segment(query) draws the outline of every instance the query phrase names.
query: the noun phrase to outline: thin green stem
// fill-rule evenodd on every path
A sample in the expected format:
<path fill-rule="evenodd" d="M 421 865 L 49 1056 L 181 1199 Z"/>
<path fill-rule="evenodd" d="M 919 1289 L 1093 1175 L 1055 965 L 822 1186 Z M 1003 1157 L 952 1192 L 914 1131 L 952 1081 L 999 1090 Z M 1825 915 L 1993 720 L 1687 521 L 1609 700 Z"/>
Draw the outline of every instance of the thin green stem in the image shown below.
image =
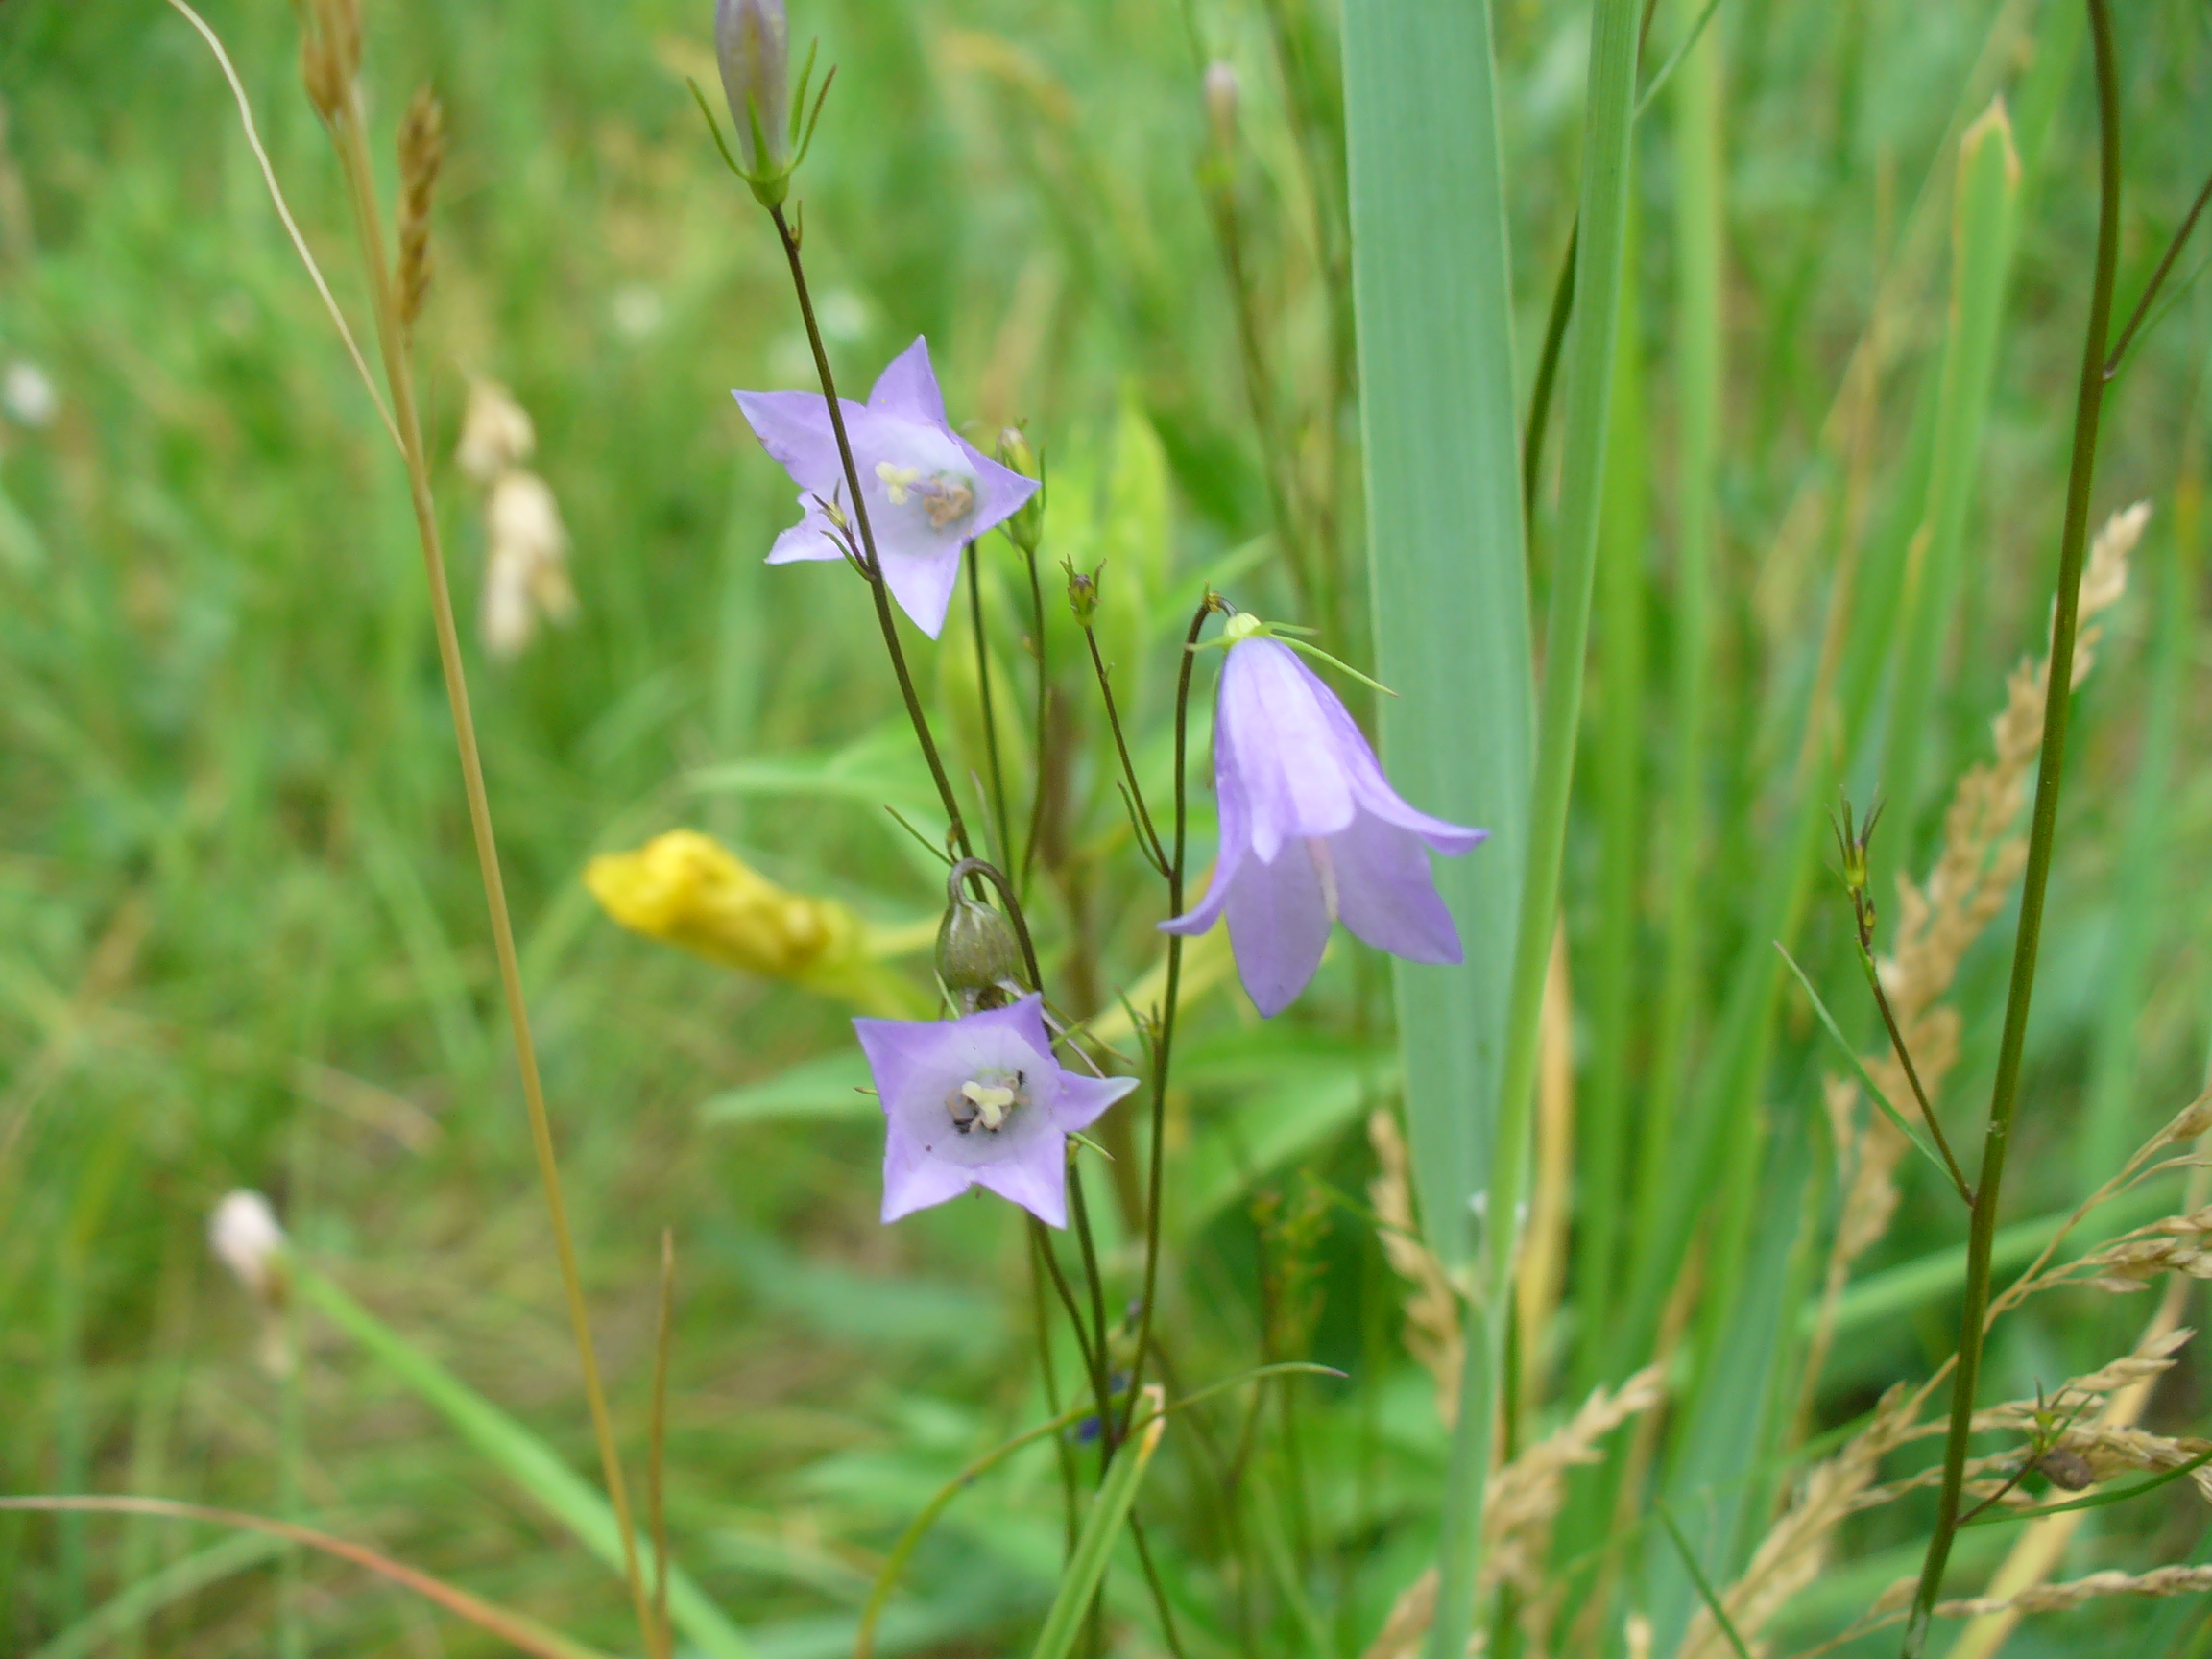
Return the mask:
<path fill-rule="evenodd" d="M 1039 1351 L 1040 1373 L 1048 1411 L 1056 1419 L 1062 1414 L 1061 1394 L 1053 1361 L 1048 1305 L 1046 1298 L 1046 1277 L 1040 1256 L 1045 1247 L 1039 1237 L 1041 1225 L 1031 1218 L 1029 1228 L 1032 1312 Z M 1056 1459 L 1061 1479 L 1064 1503 L 1064 1564 L 1074 1549 L 1078 1527 L 1076 1479 L 1071 1450 L 1063 1435 L 1055 1442 Z"/>
<path fill-rule="evenodd" d="M 1142 1523 L 1132 1509 L 1129 1523 L 1142 1571 L 1153 1597 L 1163 1634 L 1173 1659 L 1185 1659 L 1171 1607 L 1155 1565 Z"/>
<path fill-rule="evenodd" d="M 2100 135 L 2100 209 L 2092 291 L 2085 335 L 2063 523 L 2041 748 L 2016 939 L 1981 1171 L 1971 1218 L 1963 1309 L 1938 1513 L 1905 1633 L 1903 1659 L 1918 1659 L 1925 1646 L 1959 1522 L 1990 1291 L 1992 1251 L 2006 1160 L 2016 1107 L 2056 832 L 2071 709 L 2071 676 L 2103 400 L 2119 235 L 2121 144 L 2118 76 L 2107 0 L 2086 0 L 2094 51 Z"/>
<path fill-rule="evenodd" d="M 668 1380 L 672 1355 L 675 1259 L 672 1230 L 663 1229 L 648 1433 L 647 1485 L 649 1525 L 654 1548 L 653 1599 L 656 1644 L 652 1650 L 656 1659 L 669 1659 L 674 1649 L 667 1602 L 669 1553 L 665 1515 L 665 1451 Z"/>
<path fill-rule="evenodd" d="M 881 632 L 904 705 L 948 817 L 949 834 L 963 857 L 974 855 L 964 818 L 920 702 L 899 637 L 894 614 L 833 377 L 810 297 L 798 239 L 780 205 L 768 209 L 783 247 L 838 449 L 867 566 L 865 571 Z"/>
<path fill-rule="evenodd" d="M 487 904 L 498 974 L 512 1032 L 536 1162 L 544 1192 L 564 1290 L 604 1478 L 621 1543 L 625 1577 L 642 1639 L 650 1652 L 655 1628 L 638 1559 L 635 1526 L 589 1323 L 522 984 L 444 559 L 421 428 L 373 182 L 358 93 L 349 91 L 331 127 L 351 201 L 395 417 L 397 422 L 432 605 L 435 637 L 457 744 L 471 831 Z"/>
<path fill-rule="evenodd" d="M 1862 943 L 1858 954 L 1864 974 L 1901 1067 L 1905 1072 L 1921 1114 L 1960 1198 L 1971 1208 L 1975 1196 L 1950 1146 L 1940 1121 L 1920 1080 L 1903 1034 L 1881 983 L 1880 974 L 1867 948 Z"/>
<path fill-rule="evenodd" d="M 1525 872 L 1518 917 L 1491 1179 L 1485 1201 L 1483 1331 L 1470 1334 L 1439 1551 L 1439 1592 L 1429 1646 L 1430 1659 L 1461 1659 L 1473 1621 L 1483 1501 L 1498 1413 L 1513 1407 L 1502 1389 L 1505 1339 L 1516 1312 L 1512 1288 L 1520 1208 L 1532 1128 L 1541 1004 L 1556 923 L 1598 548 L 1601 498 L 1627 224 L 1638 30 L 1635 0 L 1595 0 L 1575 301 L 1582 323 L 1568 383 L 1560 535 L 1551 579 Z"/>
<path fill-rule="evenodd" d="M 1118 1441 L 1118 1423 L 1111 1409 L 1112 1385 L 1109 1372 L 1108 1333 L 1103 1282 L 1077 1153 L 1070 1159 L 1067 1174 L 1070 1210 L 1086 1275 L 1093 1333 L 1091 1355 L 1094 1387 L 1099 1417 L 1101 1471 L 1110 1463 Z"/>
<path fill-rule="evenodd" d="M 1141 1385 L 1150 1350 L 1161 1242 L 1164 1192 L 1165 1112 L 1179 995 L 1183 939 L 1181 934 L 1167 934 L 1165 997 L 1153 1049 L 1145 1248 L 1137 1341 L 1132 1366 L 1132 1400 Z M 1172 853 L 1166 865 L 1169 917 L 1183 915 L 1187 868 L 1187 790 L 1188 711 L 1197 638 L 1208 616 L 1221 608 L 1220 596 L 1208 588 L 1188 628 L 1179 669 L 1173 719 L 1173 788 Z"/>
<path fill-rule="evenodd" d="M 2179 228 L 2176 231 L 2116 343 L 2111 349 L 2104 364 L 2103 374 L 2107 381 L 2116 375 L 2154 300 L 2162 287 L 2198 220 L 2212 198 L 2212 178 L 2208 178 Z"/>
<path fill-rule="evenodd" d="M 1550 415 L 1575 295 L 1580 238 L 1579 219 L 1573 227 L 1554 283 L 1527 421 L 1522 466 L 1522 501 L 1525 526 L 1532 533 Z"/>
<path fill-rule="evenodd" d="M 1167 869 L 1166 856 L 1148 810 L 1130 755 L 1111 685 L 1108 668 L 1100 653 L 1094 627 L 1086 622 L 1082 630 L 1095 675 L 1129 796 L 1133 824 L 1138 832 L 1140 846 L 1154 868 L 1166 876 Z"/>
<path fill-rule="evenodd" d="M 1007 798 L 995 716 L 990 660 L 985 637 L 980 589 L 980 562 L 973 542 L 964 548 L 975 666 L 978 682 L 981 716 L 994 811 L 998 831 L 997 858 L 1011 867 L 1014 858 L 1007 806 Z"/>
<path fill-rule="evenodd" d="M 1044 606 L 1036 551 L 1024 549 L 1032 606 L 1032 647 L 1036 665 L 1033 742 L 1036 749 L 1031 811 L 1018 871 L 1019 885 L 1026 891 L 1038 841 L 1040 837 L 1046 796 L 1046 726 L 1049 693 Z"/>

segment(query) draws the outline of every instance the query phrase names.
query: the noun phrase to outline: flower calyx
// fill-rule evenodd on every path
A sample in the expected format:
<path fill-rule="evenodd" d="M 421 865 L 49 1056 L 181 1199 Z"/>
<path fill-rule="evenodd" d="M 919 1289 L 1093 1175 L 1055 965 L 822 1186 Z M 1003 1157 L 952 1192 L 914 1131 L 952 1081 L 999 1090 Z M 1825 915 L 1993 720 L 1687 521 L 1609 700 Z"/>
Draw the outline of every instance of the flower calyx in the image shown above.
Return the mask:
<path fill-rule="evenodd" d="M 1034 558 L 1042 539 L 1045 491 L 1041 488 L 999 526 L 1015 546 L 1026 555 Z M 1021 428 L 1011 426 L 1001 429 L 996 445 L 998 462 L 1019 475 L 1042 483 L 1044 473 L 1039 458 Z"/>
<path fill-rule="evenodd" d="M 967 860 L 954 867 L 948 881 L 948 906 L 940 923 L 935 947 L 935 966 L 938 977 L 963 1014 L 1008 1005 L 1021 998 L 1023 958 L 1019 937 L 1005 917 L 963 890 L 962 884 L 974 861 Z M 979 1099 L 970 1102 L 977 1113 L 992 1103 Z M 999 1122 L 990 1120 L 985 1126 L 995 1131 Z"/>

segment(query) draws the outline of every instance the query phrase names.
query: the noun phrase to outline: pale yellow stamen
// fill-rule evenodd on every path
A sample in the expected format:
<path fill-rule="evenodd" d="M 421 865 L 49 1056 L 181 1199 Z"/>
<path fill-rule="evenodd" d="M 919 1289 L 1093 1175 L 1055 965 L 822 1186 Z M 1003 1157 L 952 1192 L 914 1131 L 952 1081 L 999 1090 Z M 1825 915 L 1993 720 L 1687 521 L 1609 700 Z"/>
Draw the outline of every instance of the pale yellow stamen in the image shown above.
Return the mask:
<path fill-rule="evenodd" d="M 974 493 L 968 486 L 951 477 L 943 477 L 925 493 L 926 511 L 933 528 L 941 530 L 966 517 L 974 506 Z"/>
<path fill-rule="evenodd" d="M 1015 1102 L 1015 1092 L 1011 1088 L 986 1085 L 970 1080 L 962 1085 L 961 1094 L 976 1110 L 978 1119 L 987 1130 L 995 1132 L 1000 1129 Z"/>
<path fill-rule="evenodd" d="M 876 464 L 875 474 L 886 485 L 889 501 L 894 507 L 906 504 L 909 490 L 921 477 L 920 468 L 901 468 L 887 460 Z"/>

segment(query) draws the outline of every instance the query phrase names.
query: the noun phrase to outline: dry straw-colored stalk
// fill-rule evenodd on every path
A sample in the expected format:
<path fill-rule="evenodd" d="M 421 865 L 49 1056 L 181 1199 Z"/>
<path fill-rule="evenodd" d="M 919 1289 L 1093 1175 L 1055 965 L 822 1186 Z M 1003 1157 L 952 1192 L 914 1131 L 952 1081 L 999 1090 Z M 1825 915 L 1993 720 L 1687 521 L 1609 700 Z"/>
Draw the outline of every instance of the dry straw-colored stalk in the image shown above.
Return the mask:
<path fill-rule="evenodd" d="M 1405 1341 L 1407 1350 L 1434 1378 L 1438 1412 L 1448 1427 L 1455 1421 L 1464 1348 L 1459 1313 L 1459 1294 L 1443 1263 L 1422 1240 L 1414 1213 L 1408 1150 L 1394 1114 L 1380 1108 L 1371 1114 L 1367 1132 L 1378 1162 L 1378 1172 L 1368 1185 L 1369 1201 L 1381 1222 L 1378 1238 L 1388 1263 L 1409 1285 L 1405 1303 Z"/>

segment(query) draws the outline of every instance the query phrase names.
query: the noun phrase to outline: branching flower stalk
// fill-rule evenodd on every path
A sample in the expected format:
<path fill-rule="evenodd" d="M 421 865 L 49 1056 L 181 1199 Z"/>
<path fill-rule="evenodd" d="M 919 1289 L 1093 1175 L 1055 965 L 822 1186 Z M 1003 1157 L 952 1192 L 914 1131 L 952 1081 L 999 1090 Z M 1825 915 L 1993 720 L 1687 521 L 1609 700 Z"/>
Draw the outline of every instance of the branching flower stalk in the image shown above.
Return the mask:
<path fill-rule="evenodd" d="M 654 1651 L 658 1629 L 640 1568 L 635 1527 L 585 1301 L 522 983 L 442 548 L 398 295 L 385 239 L 357 85 L 358 23 L 346 0 L 334 0 L 327 12 L 342 14 L 334 30 L 328 14 L 319 17 L 309 36 L 306 59 L 310 96 L 329 127 L 349 191 L 427 576 L 438 651 L 456 737 L 470 825 L 541 1182 L 544 1190 L 565 1293 L 602 1470 L 620 1536 L 625 1578 L 647 1651 Z"/>
<path fill-rule="evenodd" d="M 1960 1519 L 1990 1290 L 1992 1251 L 2007 1152 L 2018 1098 L 2026 1033 L 2055 840 L 2071 708 L 2071 679 L 2056 668 L 2072 661 L 2103 403 L 2119 232 L 2121 140 L 2117 71 L 2107 0 L 2086 0 L 2093 43 L 2100 130 L 2100 201 L 2099 225 L 2063 523 L 2043 736 L 2016 939 L 1980 1180 L 1975 1188 L 1957 1370 L 1937 1514 L 1902 1645 L 1903 1659 L 1916 1659 L 1923 1652 Z"/>

